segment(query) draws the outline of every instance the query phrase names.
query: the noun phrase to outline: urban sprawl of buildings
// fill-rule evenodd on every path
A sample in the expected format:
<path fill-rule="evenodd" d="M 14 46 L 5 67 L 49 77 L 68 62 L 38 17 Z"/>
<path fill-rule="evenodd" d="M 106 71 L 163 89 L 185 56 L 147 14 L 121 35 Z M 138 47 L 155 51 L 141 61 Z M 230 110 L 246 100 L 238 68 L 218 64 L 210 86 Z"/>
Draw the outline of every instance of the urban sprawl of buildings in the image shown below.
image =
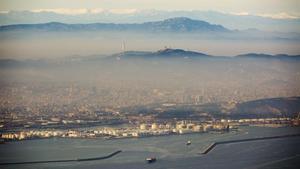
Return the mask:
<path fill-rule="evenodd" d="M 106 82 L 97 86 L 75 83 L 44 83 L 40 82 L 31 84 L 25 83 L 13 83 L 3 84 L 0 89 L 0 133 L 2 138 L 8 140 L 19 140 L 37 138 L 60 137 L 90 138 L 99 137 L 115 138 L 134 137 L 140 137 L 157 135 L 178 134 L 197 132 L 205 132 L 213 130 L 222 130 L 227 129 L 227 126 L 232 127 L 246 124 L 255 125 L 290 125 L 295 124 L 299 121 L 291 119 L 292 117 L 285 116 L 274 118 L 244 119 L 230 118 L 233 120 L 215 120 L 220 118 L 215 118 L 213 114 L 206 110 L 201 109 L 201 105 L 215 103 L 222 103 L 222 115 L 229 114 L 231 109 L 238 103 L 254 99 L 295 95 L 295 91 L 289 89 L 288 87 L 281 90 L 271 87 L 261 87 L 257 90 L 234 86 L 219 87 L 205 86 L 199 87 L 181 88 L 168 83 L 168 87 L 159 85 L 123 84 Z M 110 128 L 104 127 L 93 130 L 87 128 L 98 126 L 108 126 L 113 126 Z M 128 126 L 123 128 L 116 128 L 115 125 L 123 125 Z M 182 123 L 181 120 L 192 121 L 189 123 Z M 173 111 L 186 111 L 178 114 Z M 190 115 L 191 110 L 194 114 Z M 185 109 L 193 107 L 194 109 Z"/>
<path fill-rule="evenodd" d="M 228 132 L 231 130 L 238 130 L 238 126 L 242 126 L 246 125 L 257 126 L 278 127 L 295 125 L 299 125 L 299 119 L 281 118 L 268 118 L 264 119 L 247 119 L 231 120 L 223 119 L 215 121 L 198 122 L 196 121 L 178 121 L 174 124 L 175 123 L 168 123 L 164 124 L 154 123 L 149 124 L 143 123 L 139 124 L 139 125 L 119 127 L 97 127 L 91 128 L 71 129 L 67 130 L 51 129 L 30 129 L 12 132 L 5 132 L 1 134 L 1 138 L 7 141 L 18 140 L 35 139 L 56 137 L 67 138 L 96 138 L 100 137 L 108 139 L 117 138 L 134 138 L 165 135 L 178 134 L 196 133 L 207 132 Z"/>

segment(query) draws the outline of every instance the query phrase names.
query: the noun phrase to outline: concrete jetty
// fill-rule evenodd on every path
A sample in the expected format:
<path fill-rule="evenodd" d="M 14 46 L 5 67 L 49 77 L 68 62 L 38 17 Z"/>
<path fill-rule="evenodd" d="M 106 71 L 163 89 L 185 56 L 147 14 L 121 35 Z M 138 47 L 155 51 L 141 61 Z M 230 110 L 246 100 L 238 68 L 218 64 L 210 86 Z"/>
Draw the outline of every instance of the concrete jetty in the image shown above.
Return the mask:
<path fill-rule="evenodd" d="M 53 163 L 70 162 L 75 162 L 90 161 L 101 160 L 110 158 L 122 152 L 123 151 L 120 150 L 116 151 L 108 155 L 100 157 L 88 158 L 77 159 L 63 160 L 51 160 L 37 161 L 33 161 L 17 162 L 1 163 L 0 164 L 1 165 L 10 165 L 27 164 L 32 164 L 49 163 Z"/>
<path fill-rule="evenodd" d="M 232 140 L 216 142 L 211 143 L 210 145 L 203 150 L 200 154 L 205 154 L 209 153 L 212 149 L 218 145 L 224 144 L 237 143 L 246 142 L 262 140 L 276 139 L 292 137 L 299 137 L 300 135 L 300 134 L 293 134 L 291 135 L 284 135 L 278 136 L 262 137 L 254 138 L 242 139 Z"/>

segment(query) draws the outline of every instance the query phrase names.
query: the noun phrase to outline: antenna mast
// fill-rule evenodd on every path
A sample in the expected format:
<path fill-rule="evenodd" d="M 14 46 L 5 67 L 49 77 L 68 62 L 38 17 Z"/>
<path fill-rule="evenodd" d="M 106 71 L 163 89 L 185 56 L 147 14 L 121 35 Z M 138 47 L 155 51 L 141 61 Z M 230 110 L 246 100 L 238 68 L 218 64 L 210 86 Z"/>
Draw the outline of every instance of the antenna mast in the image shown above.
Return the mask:
<path fill-rule="evenodd" d="M 122 45 L 122 51 L 125 52 L 126 50 L 125 40 L 124 42 L 123 40 Z"/>

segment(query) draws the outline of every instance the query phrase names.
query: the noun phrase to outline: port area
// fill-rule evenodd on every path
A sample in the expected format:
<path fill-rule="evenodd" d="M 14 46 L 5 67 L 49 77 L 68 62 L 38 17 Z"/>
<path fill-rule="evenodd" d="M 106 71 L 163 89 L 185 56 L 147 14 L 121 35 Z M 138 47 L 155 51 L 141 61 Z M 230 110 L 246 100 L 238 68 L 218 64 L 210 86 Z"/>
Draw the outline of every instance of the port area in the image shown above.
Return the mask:
<path fill-rule="evenodd" d="M 86 158 L 78 159 L 62 160 L 53 160 L 37 161 L 32 161 L 18 162 L 4 163 L 0 163 L 0 165 L 10 165 L 27 164 L 34 164 L 49 163 L 53 163 L 70 162 L 76 162 L 91 161 L 102 160 L 110 158 L 122 152 L 122 150 L 117 150 L 119 151 L 116 151 L 112 153 L 105 156 L 100 157 Z"/>
<path fill-rule="evenodd" d="M 244 139 L 230 140 L 226 141 L 214 142 L 212 143 L 201 152 L 198 154 L 203 154 L 203 155 L 207 154 L 214 149 L 217 145 L 226 144 L 236 143 L 247 142 L 263 140 L 278 139 L 282 138 L 295 137 L 300 137 L 300 134 L 294 134 L 290 135 L 282 135 L 278 136 L 264 137 L 252 138 Z"/>

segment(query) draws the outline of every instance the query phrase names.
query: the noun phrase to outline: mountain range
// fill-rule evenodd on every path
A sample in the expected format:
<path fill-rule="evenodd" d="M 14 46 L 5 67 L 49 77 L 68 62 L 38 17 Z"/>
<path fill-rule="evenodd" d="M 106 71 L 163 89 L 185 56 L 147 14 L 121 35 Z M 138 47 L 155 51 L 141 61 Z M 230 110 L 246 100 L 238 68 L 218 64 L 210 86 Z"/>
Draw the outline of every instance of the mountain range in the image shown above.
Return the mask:
<path fill-rule="evenodd" d="M 180 49 L 164 48 L 166 49 L 162 49 L 155 52 L 139 51 L 127 51 L 109 56 L 107 57 L 109 58 L 113 57 L 126 58 L 124 59 L 133 58 L 141 58 L 145 59 L 150 58 L 166 58 L 164 59 L 173 58 L 195 59 L 204 58 L 208 58 L 221 59 L 219 58 L 225 59 L 223 58 L 232 59 L 278 59 L 282 60 L 287 59 L 300 59 L 300 55 L 295 55 L 279 54 L 273 55 L 269 54 L 257 53 L 250 53 L 238 55 L 232 57 L 220 56 L 215 56 L 199 52 Z"/>
<path fill-rule="evenodd" d="M 158 39 L 160 44 L 163 39 L 172 39 L 172 44 L 175 41 L 173 39 L 187 40 L 187 42 L 191 42 L 191 40 L 199 40 L 203 39 L 214 40 L 244 40 L 242 41 L 256 40 L 266 41 L 300 42 L 300 33 L 267 32 L 255 29 L 241 30 L 236 30 L 230 29 L 218 24 L 214 24 L 201 20 L 197 20 L 184 17 L 176 17 L 174 18 L 169 18 L 161 21 L 137 23 L 89 23 L 71 24 L 55 22 L 32 24 L 21 24 L 0 26 L 0 38 L 3 37 L 7 39 L 12 38 L 26 37 L 29 39 L 33 39 L 36 37 L 45 37 L 45 39 L 58 36 L 59 37 L 78 37 L 83 38 L 87 36 L 96 37 L 101 37 L 110 41 L 112 41 L 119 37 L 127 40 L 138 39 L 143 39 L 144 42 L 153 39 Z M 134 46 L 139 46 L 141 43 Z M 192 45 L 191 44 L 184 47 Z"/>
<path fill-rule="evenodd" d="M 173 60 L 180 59 L 197 60 L 202 59 L 217 60 L 223 59 L 221 60 L 230 60 L 247 59 L 262 60 L 260 59 L 267 60 L 292 61 L 300 61 L 300 55 L 296 55 L 278 54 L 274 55 L 266 54 L 253 53 L 243 54 L 235 56 L 215 56 L 199 52 L 180 49 L 165 48 L 154 52 L 150 51 L 126 51 L 119 53 L 103 56 L 105 55 L 78 56 L 71 56 L 62 58 L 54 59 L 43 59 L 35 60 L 30 59 L 24 60 L 4 59 L 0 59 L 0 66 L 4 68 L 4 67 L 19 66 L 38 66 L 38 67 L 50 64 L 58 64 L 56 63 L 62 64 L 71 63 L 78 62 L 76 63 L 87 62 L 100 62 L 123 60 L 137 60 L 135 59 L 144 60 L 155 60 L 155 59 L 159 60 L 163 59 L 164 60 Z"/>
<path fill-rule="evenodd" d="M 282 17 L 278 16 L 270 17 L 256 15 L 245 13 L 228 13 L 213 11 L 201 11 L 197 10 L 189 11 L 173 11 L 151 10 L 142 10 L 128 13 L 116 13 L 108 11 L 104 11 L 96 13 L 92 13 L 90 12 L 72 15 L 50 11 L 12 11 L 4 12 L 0 13 L 0 25 L 22 24 L 27 23 L 33 24 L 40 23 L 51 22 L 74 23 L 121 23 L 136 23 L 149 22 L 154 21 L 163 20 L 167 18 L 180 17 L 189 17 L 198 20 L 204 20 L 211 23 L 215 23 L 220 24 L 230 29 L 235 29 L 244 30 L 252 28 L 268 31 L 293 32 L 299 32 L 300 28 L 300 19 L 292 16 L 288 17 Z"/>
<path fill-rule="evenodd" d="M 225 28 L 220 25 L 211 24 L 207 22 L 199 20 L 195 20 L 184 17 L 175 17 L 177 18 L 172 18 L 161 21 L 151 22 L 147 22 L 139 24 L 135 23 L 136 24 L 126 24 L 104 23 L 80 24 L 67 24 L 63 23 L 55 22 L 36 24 L 22 24 L 12 25 L 0 26 L 0 31 L 16 31 L 31 30 L 54 31 L 97 31 L 102 30 L 111 31 L 115 30 L 116 31 L 135 31 L 158 32 L 230 32 L 230 30 Z"/>

